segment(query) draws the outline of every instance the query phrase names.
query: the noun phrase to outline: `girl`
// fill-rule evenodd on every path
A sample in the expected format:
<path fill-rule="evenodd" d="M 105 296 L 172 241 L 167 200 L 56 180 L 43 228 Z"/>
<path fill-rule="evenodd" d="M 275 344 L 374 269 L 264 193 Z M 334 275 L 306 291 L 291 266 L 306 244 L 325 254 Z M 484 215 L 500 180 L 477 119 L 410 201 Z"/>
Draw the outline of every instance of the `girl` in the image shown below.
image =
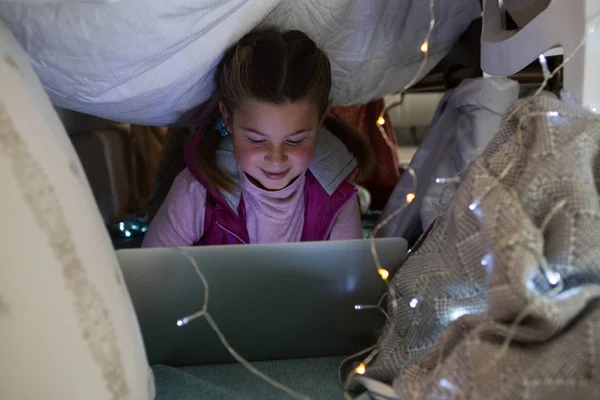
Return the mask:
<path fill-rule="evenodd" d="M 263 243 L 353 239 L 362 238 L 359 206 L 355 188 L 350 182 L 357 174 L 361 177 L 369 172 L 372 162 L 370 150 L 358 135 L 346 132 L 338 137 L 321 127 L 329 111 L 329 96 L 331 85 L 331 70 L 327 55 L 301 31 L 280 32 L 271 28 L 249 33 L 226 53 L 217 70 L 217 84 L 220 100 L 216 119 L 206 122 L 186 147 L 184 156 L 187 167 L 177 176 L 163 204 L 150 226 L 144 240 L 145 247 Z"/>

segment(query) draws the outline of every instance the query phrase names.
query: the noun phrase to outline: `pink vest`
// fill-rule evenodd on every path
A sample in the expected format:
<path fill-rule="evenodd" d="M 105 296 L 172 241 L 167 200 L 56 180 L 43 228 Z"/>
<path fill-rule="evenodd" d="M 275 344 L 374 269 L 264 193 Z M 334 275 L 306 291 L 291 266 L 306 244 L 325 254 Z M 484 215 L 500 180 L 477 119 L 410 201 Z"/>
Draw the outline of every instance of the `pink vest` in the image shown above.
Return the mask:
<path fill-rule="evenodd" d="M 204 234 L 196 245 L 248 244 L 249 238 L 246 223 L 245 207 L 243 197 L 240 198 L 237 211 L 232 209 L 219 190 L 212 189 L 206 182 L 195 163 L 196 151 L 200 136 L 204 132 L 205 121 L 198 131 L 186 146 L 184 152 L 184 160 L 187 167 L 193 175 L 207 190 L 204 226 Z M 345 179 L 330 196 L 314 176 L 311 171 L 307 169 L 304 193 L 305 211 L 301 241 L 316 241 L 327 240 L 332 225 L 342 206 L 348 202 L 356 192 L 356 188 Z"/>

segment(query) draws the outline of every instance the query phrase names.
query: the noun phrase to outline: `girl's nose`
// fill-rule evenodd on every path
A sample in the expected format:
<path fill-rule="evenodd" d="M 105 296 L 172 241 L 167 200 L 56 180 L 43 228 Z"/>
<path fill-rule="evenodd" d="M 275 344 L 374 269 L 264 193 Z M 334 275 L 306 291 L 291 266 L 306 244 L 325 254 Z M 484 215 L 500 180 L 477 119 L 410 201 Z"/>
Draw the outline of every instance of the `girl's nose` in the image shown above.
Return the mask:
<path fill-rule="evenodd" d="M 265 155 L 265 160 L 270 163 L 273 164 L 281 164 L 285 163 L 288 159 L 287 154 L 282 150 L 284 149 L 280 146 L 269 146 L 269 148 L 266 154 Z"/>

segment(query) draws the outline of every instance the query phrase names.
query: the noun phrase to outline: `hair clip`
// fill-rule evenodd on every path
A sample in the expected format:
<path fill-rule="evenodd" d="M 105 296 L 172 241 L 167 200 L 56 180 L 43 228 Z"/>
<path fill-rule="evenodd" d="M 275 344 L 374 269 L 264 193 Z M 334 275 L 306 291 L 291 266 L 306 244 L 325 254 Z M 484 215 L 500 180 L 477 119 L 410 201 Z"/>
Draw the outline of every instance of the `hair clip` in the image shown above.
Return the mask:
<path fill-rule="evenodd" d="M 227 129 L 223 120 L 219 120 L 217 124 L 217 128 L 221 136 L 226 137 L 230 135 L 230 133 Z"/>

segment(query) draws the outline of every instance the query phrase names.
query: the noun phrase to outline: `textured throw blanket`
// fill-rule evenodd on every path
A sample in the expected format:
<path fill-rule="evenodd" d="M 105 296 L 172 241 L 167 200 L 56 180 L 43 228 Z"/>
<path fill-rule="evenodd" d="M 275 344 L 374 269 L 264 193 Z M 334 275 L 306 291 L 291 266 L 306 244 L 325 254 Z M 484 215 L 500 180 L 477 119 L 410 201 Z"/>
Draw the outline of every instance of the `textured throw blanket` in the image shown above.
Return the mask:
<path fill-rule="evenodd" d="M 600 213 L 600 117 L 585 110 L 545 96 L 518 101 L 504 118 L 500 131 L 480 157 L 476 158 L 460 185 L 455 197 L 412 250 L 410 257 L 392 280 L 388 308 L 391 320 L 379 342 L 377 357 L 367 365 L 365 376 L 391 385 L 399 398 L 534 399 L 597 398 L 600 391 Z"/>

